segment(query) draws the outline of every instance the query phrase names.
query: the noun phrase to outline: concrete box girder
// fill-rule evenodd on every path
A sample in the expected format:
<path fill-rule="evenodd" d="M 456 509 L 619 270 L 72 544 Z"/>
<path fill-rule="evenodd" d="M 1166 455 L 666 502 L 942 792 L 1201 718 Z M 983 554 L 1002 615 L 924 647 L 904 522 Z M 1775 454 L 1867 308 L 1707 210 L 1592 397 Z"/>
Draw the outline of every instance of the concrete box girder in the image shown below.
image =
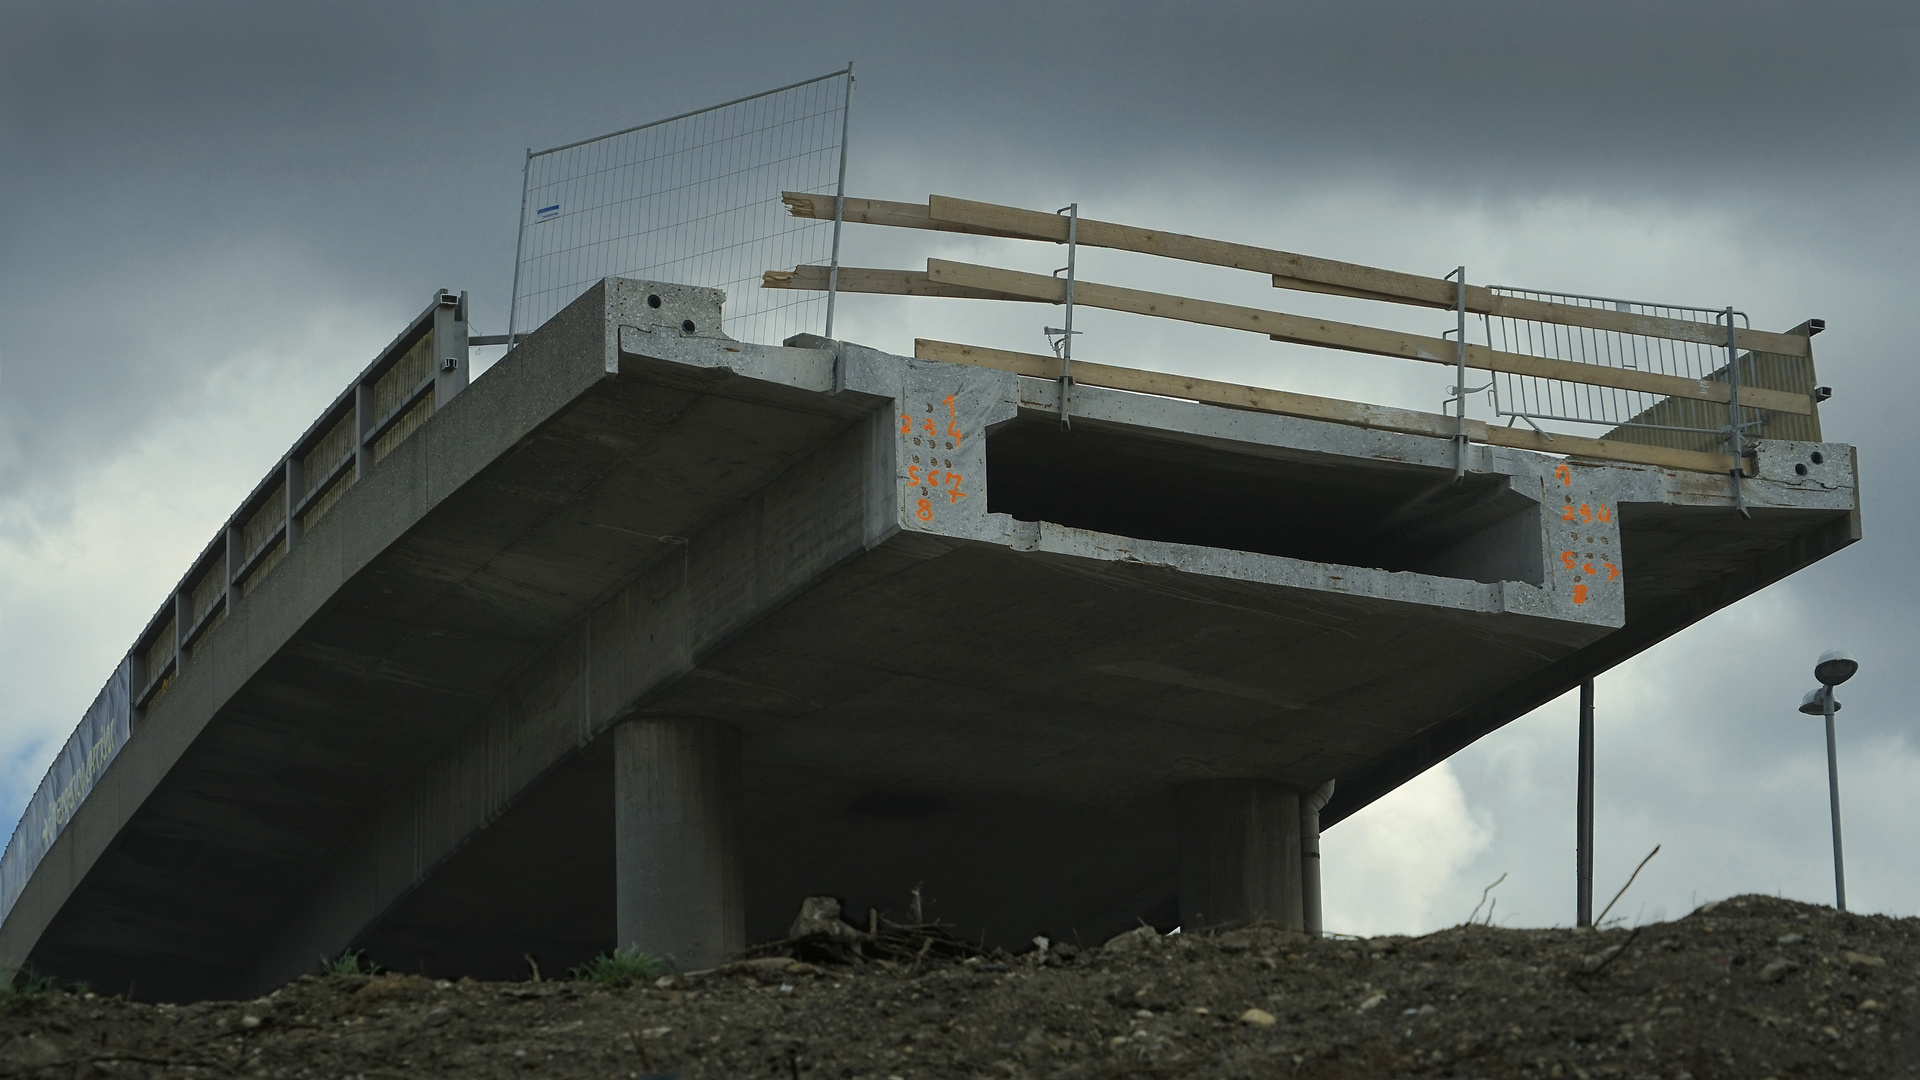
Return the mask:
<path fill-rule="evenodd" d="M 610 278 L 547 324 L 371 470 L 205 641 L 67 828 L 0 932 L 6 956 L 107 988 L 128 977 L 166 997 L 253 992 L 356 944 L 396 966 L 512 975 L 530 947 L 550 969 L 613 946 L 611 726 L 631 717 L 719 719 L 740 729 L 748 935 L 775 936 L 808 891 L 898 910 L 908 887 L 929 880 L 948 919 L 1010 942 L 1171 916 L 1175 869 L 1171 789 L 1196 780 L 1261 778 L 1305 790 L 1338 776 L 1330 823 L 1508 719 L 1712 611 L 1858 538 L 1852 450 L 1829 443 L 1807 477 L 1796 473 L 1815 447 L 1766 443 L 1741 522 L 1726 479 L 1472 447 L 1469 484 L 1454 489 L 1448 442 L 1090 388 L 1074 390 L 1075 436 L 1057 436 L 1055 384 L 816 341 L 817 349 L 746 346 L 720 336 L 716 294 Z"/>

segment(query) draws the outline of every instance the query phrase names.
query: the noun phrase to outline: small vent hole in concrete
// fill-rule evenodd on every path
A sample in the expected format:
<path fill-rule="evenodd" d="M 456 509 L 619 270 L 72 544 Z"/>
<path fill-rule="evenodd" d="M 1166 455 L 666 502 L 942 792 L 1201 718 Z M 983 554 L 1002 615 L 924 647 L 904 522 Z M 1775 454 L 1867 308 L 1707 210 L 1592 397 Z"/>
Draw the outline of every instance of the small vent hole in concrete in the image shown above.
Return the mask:
<path fill-rule="evenodd" d="M 1823 452 L 1815 451 L 1810 454 L 1810 461 L 1815 465 L 1820 465 L 1824 463 L 1824 457 Z"/>
<path fill-rule="evenodd" d="M 649 294 L 647 301 L 649 308 L 659 309 L 662 305 L 661 297 L 657 294 Z"/>
<path fill-rule="evenodd" d="M 696 332 L 696 324 L 691 320 L 685 320 L 681 325 L 682 330 L 686 333 L 691 334 Z"/>
<path fill-rule="evenodd" d="M 1804 463 L 1796 463 L 1795 468 L 1796 474 L 1803 477 L 1807 475 L 1809 471 L 1808 466 Z"/>

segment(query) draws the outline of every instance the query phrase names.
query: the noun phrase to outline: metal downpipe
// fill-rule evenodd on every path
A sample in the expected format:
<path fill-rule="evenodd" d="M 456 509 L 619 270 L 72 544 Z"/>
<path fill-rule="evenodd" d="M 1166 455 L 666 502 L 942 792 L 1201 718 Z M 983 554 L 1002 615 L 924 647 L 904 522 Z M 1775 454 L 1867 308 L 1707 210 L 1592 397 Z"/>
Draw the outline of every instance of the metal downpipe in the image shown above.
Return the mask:
<path fill-rule="evenodd" d="M 1302 870 L 1301 874 L 1303 927 L 1308 936 L 1319 937 L 1324 933 L 1321 882 L 1320 830 L 1319 819 L 1321 809 L 1330 801 L 1335 789 L 1335 780 L 1329 780 L 1315 790 L 1301 797 L 1301 853 Z"/>

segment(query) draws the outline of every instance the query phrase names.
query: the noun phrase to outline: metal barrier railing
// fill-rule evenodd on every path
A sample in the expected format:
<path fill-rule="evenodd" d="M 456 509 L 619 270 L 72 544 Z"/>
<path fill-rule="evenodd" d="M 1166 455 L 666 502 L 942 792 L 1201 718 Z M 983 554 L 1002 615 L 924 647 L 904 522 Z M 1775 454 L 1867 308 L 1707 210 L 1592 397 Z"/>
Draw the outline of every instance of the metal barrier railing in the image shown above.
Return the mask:
<path fill-rule="evenodd" d="M 0 921 L 4 921 L 37 865 L 156 699 L 166 691 L 206 637 L 340 499 L 346 490 L 468 384 L 467 294 L 439 290 L 431 301 L 296 441 L 248 495 L 198 556 L 141 633 L 42 779 L 0 859 Z"/>
<path fill-rule="evenodd" d="M 139 636 L 133 651 L 131 706 L 137 713 L 166 688 L 207 632 L 224 620 L 239 598 L 254 587 L 361 476 L 466 386 L 468 377 L 467 294 L 439 291 L 425 310 L 330 405 L 249 494 L 193 563 L 177 588 Z"/>

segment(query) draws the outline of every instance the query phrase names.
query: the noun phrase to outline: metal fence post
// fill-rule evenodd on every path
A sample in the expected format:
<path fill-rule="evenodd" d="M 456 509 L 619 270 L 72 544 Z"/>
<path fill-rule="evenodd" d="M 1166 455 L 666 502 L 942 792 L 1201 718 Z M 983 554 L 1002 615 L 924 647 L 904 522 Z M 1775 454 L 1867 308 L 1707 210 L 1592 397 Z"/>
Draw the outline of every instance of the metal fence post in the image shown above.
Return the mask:
<path fill-rule="evenodd" d="M 1464 479 L 1468 441 L 1465 417 L 1466 397 L 1466 364 L 1467 344 L 1465 340 L 1466 312 L 1466 292 L 1465 267 L 1461 264 L 1452 275 L 1457 277 L 1456 301 L 1456 379 L 1455 390 L 1456 431 L 1454 437 L 1456 461 L 1454 483 L 1458 484 Z"/>
<path fill-rule="evenodd" d="M 1071 370 L 1071 339 L 1077 333 L 1074 329 L 1074 298 L 1077 269 L 1077 202 L 1056 212 L 1068 214 L 1067 266 L 1055 272 L 1055 276 L 1065 272 L 1064 318 L 1062 327 L 1043 327 L 1057 356 L 1061 358 L 1061 370 L 1058 378 L 1060 427 L 1062 431 L 1071 431 L 1069 400 L 1073 381 Z"/>
<path fill-rule="evenodd" d="M 1576 816 L 1576 841 L 1577 927 L 1592 926 L 1592 900 L 1594 833 L 1594 679 L 1588 678 L 1580 686 Z"/>
<path fill-rule="evenodd" d="M 1729 415 L 1728 442 L 1733 461 L 1731 476 L 1736 511 L 1743 517 L 1752 518 L 1745 504 L 1742 490 L 1743 462 L 1745 451 L 1740 411 L 1740 386 L 1735 309 L 1729 305 L 1724 312 L 1727 323 L 1726 351 L 1729 394 Z"/>
<path fill-rule="evenodd" d="M 848 145 L 851 93 L 854 85 L 853 64 L 850 60 L 846 70 L 847 83 L 843 99 L 843 113 L 829 272 L 824 331 L 822 336 L 831 339 L 833 334 L 842 231 L 844 222 L 845 184 L 848 156 Z"/>
<path fill-rule="evenodd" d="M 516 253 L 513 279 L 510 296 L 508 325 L 506 339 L 507 348 L 511 350 L 515 344 L 522 259 L 527 226 L 528 184 L 531 162 L 533 155 L 531 147 L 527 147 L 523 168 L 523 186 L 516 242 Z"/>

